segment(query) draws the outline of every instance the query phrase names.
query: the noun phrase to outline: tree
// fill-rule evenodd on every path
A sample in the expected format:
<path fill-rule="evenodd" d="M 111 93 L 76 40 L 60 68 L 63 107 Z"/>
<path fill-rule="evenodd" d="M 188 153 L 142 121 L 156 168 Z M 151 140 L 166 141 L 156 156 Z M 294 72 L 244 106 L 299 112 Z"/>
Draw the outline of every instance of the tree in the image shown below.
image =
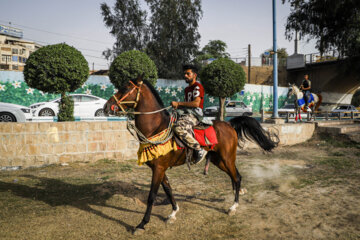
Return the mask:
<path fill-rule="evenodd" d="M 101 3 L 101 10 L 105 24 L 110 29 L 110 34 L 114 36 L 116 40 L 112 50 L 108 49 L 103 52 L 103 54 L 108 60 L 110 59 L 112 60 L 117 56 L 123 52 L 136 49 L 140 50 L 144 49 L 147 43 L 148 39 L 148 27 L 146 23 L 146 18 L 147 14 L 146 11 L 141 11 L 138 0 L 117 0 L 113 9 L 113 13 L 109 6 L 105 3 Z"/>
<path fill-rule="evenodd" d="M 227 58 L 221 58 L 214 61 L 208 65 L 203 68 L 200 74 L 200 79 L 203 84 L 206 93 L 212 96 L 219 97 L 220 109 L 218 119 L 223 120 L 224 118 L 224 105 L 226 97 L 230 97 L 236 93 L 242 90 L 245 84 L 245 74 L 243 68 L 238 64 Z"/>
<path fill-rule="evenodd" d="M 202 61 L 207 60 L 211 58 L 217 59 L 220 58 L 227 58 L 231 55 L 230 54 L 226 52 L 227 44 L 224 42 L 220 40 L 210 40 L 208 44 L 204 46 L 202 50 L 197 54 L 195 61 L 198 63 Z"/>
<path fill-rule="evenodd" d="M 288 56 L 288 52 L 287 54 L 286 48 L 278 48 L 277 50 L 278 58 L 287 58 Z M 265 49 L 264 53 L 263 52 L 260 56 L 261 57 L 267 57 L 263 55 L 266 55 L 264 54 L 266 52 L 271 52 L 269 53 L 273 52 L 273 48 L 270 48 L 266 50 Z M 272 57 L 270 56 L 266 56 L 270 58 Z"/>
<path fill-rule="evenodd" d="M 73 92 L 78 88 L 88 79 L 89 73 L 88 63 L 80 51 L 64 43 L 62 44 L 50 45 L 42 47 L 30 55 L 24 68 L 24 78 L 28 86 L 49 93 L 61 94 L 61 100 L 59 108 L 58 121 L 74 121 L 73 112 L 73 101 L 66 96 L 66 92 Z"/>
<path fill-rule="evenodd" d="M 354 94 L 351 101 L 351 104 L 355 106 L 356 107 L 360 107 L 360 90 L 357 90 Z"/>
<path fill-rule="evenodd" d="M 117 0 L 113 9 L 114 15 L 106 4 L 102 4 L 101 8 L 105 23 L 107 27 L 111 28 L 111 34 L 115 36 L 117 40 L 113 49 L 105 51 L 105 56 L 110 56 L 115 57 L 125 51 L 130 50 L 138 50 L 145 51 L 155 63 L 158 69 L 160 78 L 178 78 L 182 77 L 182 65 L 190 61 L 195 55 L 199 46 L 200 35 L 198 32 L 198 24 L 199 20 L 202 15 L 201 4 L 201 0 L 145 0 L 149 7 L 151 14 L 148 25 L 147 22 L 147 12 L 140 9 L 138 0 Z"/>
<path fill-rule="evenodd" d="M 349 56 L 356 56 L 360 55 L 360 19 L 359 15 L 360 9 L 360 1 L 356 0 L 314 0 L 310 1 L 306 0 L 283 0 L 283 3 L 288 2 L 292 5 L 292 10 L 287 19 L 286 30 L 285 34 L 287 39 L 291 40 L 295 32 L 298 31 L 301 39 L 307 37 L 307 40 L 313 39 L 317 39 L 316 47 L 322 55 L 327 51 L 332 50 L 336 50 L 340 56 L 346 55 Z"/>
<path fill-rule="evenodd" d="M 201 4 L 201 0 L 185 0 L 181 1 L 175 0 L 146 0 L 149 6 L 152 15 L 150 21 L 150 41 L 147 47 L 147 53 L 154 61 L 158 68 L 159 74 L 160 77 L 174 79 L 183 77 L 182 65 L 190 61 L 197 51 L 199 46 L 200 35 L 198 31 L 198 24 L 199 20 L 202 15 Z"/>
<path fill-rule="evenodd" d="M 155 65 L 153 61 L 144 53 L 137 50 L 133 50 L 124 52 L 117 57 L 113 62 L 110 67 L 109 73 L 109 77 L 111 82 L 116 88 L 121 89 L 125 84 L 143 74 L 145 74 L 143 78 L 155 85 L 158 77 L 157 74 L 157 70 Z"/>

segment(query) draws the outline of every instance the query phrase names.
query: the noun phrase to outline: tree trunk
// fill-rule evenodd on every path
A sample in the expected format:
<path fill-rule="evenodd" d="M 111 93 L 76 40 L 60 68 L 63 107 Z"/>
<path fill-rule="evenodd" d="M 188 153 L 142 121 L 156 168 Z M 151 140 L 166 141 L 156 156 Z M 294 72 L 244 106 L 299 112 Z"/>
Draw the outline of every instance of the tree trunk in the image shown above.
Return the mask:
<path fill-rule="evenodd" d="M 218 114 L 218 120 L 224 121 L 225 109 L 225 98 L 221 97 L 219 97 L 219 102 L 220 106 Z"/>

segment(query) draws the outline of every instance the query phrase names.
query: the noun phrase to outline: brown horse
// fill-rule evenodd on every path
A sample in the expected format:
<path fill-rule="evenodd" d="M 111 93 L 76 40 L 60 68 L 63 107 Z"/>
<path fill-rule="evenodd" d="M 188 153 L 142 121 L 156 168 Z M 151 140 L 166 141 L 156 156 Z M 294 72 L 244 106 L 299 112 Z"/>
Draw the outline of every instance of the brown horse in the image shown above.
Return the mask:
<path fill-rule="evenodd" d="M 239 200 L 239 195 L 241 184 L 241 176 L 238 171 L 235 164 L 238 140 L 238 137 L 242 138 L 253 139 L 263 150 L 270 151 L 278 144 L 272 140 L 269 135 L 256 120 L 250 117 L 238 117 L 231 120 L 230 123 L 221 121 L 212 121 L 217 135 L 218 143 L 212 150 L 204 148 L 208 151 L 206 158 L 230 176 L 235 194 L 235 200 L 228 212 L 231 215 L 235 213 Z M 135 109 L 135 125 L 139 133 L 148 138 L 160 132 L 169 127 L 170 115 L 166 110 L 158 93 L 150 83 L 140 77 L 136 80 L 130 81 L 118 91 L 115 95 L 110 98 L 104 106 L 104 112 L 107 114 L 117 112 L 121 109 Z M 162 186 L 172 206 L 172 212 L 166 221 L 172 222 L 176 219 L 175 215 L 179 211 L 179 207 L 174 199 L 168 179 L 165 172 L 169 167 L 178 166 L 185 163 L 186 153 L 186 149 L 181 149 L 176 151 L 171 151 L 165 155 L 161 156 L 145 163 L 152 169 L 152 181 L 145 214 L 141 222 L 135 229 L 134 234 L 144 229 L 145 225 L 149 222 L 153 204 L 157 195 L 160 184 Z"/>

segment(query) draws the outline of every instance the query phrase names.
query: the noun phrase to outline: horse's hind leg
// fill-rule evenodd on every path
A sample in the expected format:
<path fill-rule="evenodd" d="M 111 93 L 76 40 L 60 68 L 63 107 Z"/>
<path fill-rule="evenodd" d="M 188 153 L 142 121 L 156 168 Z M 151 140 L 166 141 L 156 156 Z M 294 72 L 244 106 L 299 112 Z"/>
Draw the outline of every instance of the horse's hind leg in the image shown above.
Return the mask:
<path fill-rule="evenodd" d="M 240 188 L 241 190 L 241 194 L 244 194 L 246 190 L 241 189 L 241 180 L 242 178 L 237 169 L 235 165 L 236 154 L 236 150 L 234 154 L 234 156 L 226 156 L 226 158 L 222 157 L 220 154 L 212 152 L 210 156 L 209 156 L 212 163 L 225 172 L 230 176 L 235 196 L 234 204 L 229 208 L 228 212 L 229 216 L 235 214 L 237 206 L 238 206 L 239 200 Z"/>
<path fill-rule="evenodd" d="M 172 212 L 168 217 L 166 222 L 169 223 L 173 223 L 176 219 L 176 214 L 179 210 L 179 207 L 176 202 L 173 196 L 171 187 L 169 183 L 168 179 L 166 175 L 165 174 L 163 180 L 161 183 L 162 186 L 172 206 Z"/>

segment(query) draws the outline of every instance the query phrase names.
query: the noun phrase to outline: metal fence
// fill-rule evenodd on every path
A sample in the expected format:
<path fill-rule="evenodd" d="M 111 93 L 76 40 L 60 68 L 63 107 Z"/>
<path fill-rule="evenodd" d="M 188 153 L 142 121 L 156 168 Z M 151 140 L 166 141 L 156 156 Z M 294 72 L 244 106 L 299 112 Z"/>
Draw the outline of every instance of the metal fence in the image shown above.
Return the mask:
<path fill-rule="evenodd" d="M 327 121 L 332 120 L 355 120 L 359 119 L 360 121 L 360 113 L 358 112 L 351 111 L 345 112 L 341 112 L 321 111 L 315 111 L 313 115 L 309 112 L 306 113 L 306 121 L 310 121 L 313 119 L 314 121 L 319 120 Z M 262 110 L 261 113 L 261 122 L 265 122 L 266 119 L 271 119 L 272 115 L 273 115 L 273 111 L 266 111 Z M 290 120 L 295 120 L 296 118 L 295 113 L 291 112 L 288 112 L 283 114 L 281 118 L 284 118 L 286 122 L 290 122 Z"/>

